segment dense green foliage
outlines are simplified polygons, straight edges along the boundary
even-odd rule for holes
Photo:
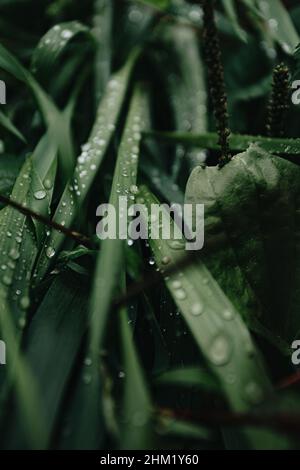
[[[201,0],[0,0],[0,78],[7,85],[7,104],[0,107],[0,336],[7,344],[7,364],[0,367],[0,448],[9,449],[293,449],[299,446],[300,394],[298,386],[286,387],[294,378],[291,343],[300,336],[300,167],[300,108],[289,100],[289,76],[299,80],[300,8],[296,0],[217,0],[215,14],[225,74],[215,58],[219,44],[212,37],[208,45],[204,40],[215,31],[203,24]],[[96,237],[96,207],[108,201],[117,207],[118,196],[149,206],[158,202],[205,204],[205,248],[188,258],[183,245],[175,238],[148,241],[100,240]],[[221,155],[220,142],[227,153]]]

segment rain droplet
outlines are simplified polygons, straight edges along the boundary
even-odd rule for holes
[[[28,296],[25,296],[20,299],[20,305],[21,309],[26,310],[30,307],[30,300]]]
[[[53,185],[51,180],[50,179],[46,179],[44,182],[44,187],[48,190],[52,189]]]
[[[35,199],[40,200],[46,199],[45,198],[47,194],[46,193],[46,191],[42,190],[41,190],[37,191],[34,194]]]
[[[46,256],[50,259],[54,257],[56,253],[53,247],[48,247],[46,251]]]
[[[234,313],[233,311],[229,309],[225,309],[222,313],[222,317],[226,320],[230,321],[231,320],[234,318]]]
[[[245,394],[247,399],[251,404],[256,405],[260,404],[263,401],[264,395],[263,391],[260,386],[256,382],[252,381],[247,384],[245,388]]]
[[[178,280],[176,280],[172,282],[172,288],[175,289],[180,289],[182,286],[181,282]]]
[[[91,375],[89,374],[84,374],[82,380],[83,378],[83,381],[85,385],[89,385],[91,383],[92,379]]]
[[[130,192],[135,195],[139,193],[139,190],[137,186],[136,185],[132,185],[130,188]]]
[[[92,364],[92,359],[88,357],[86,357],[84,361],[84,364],[87,366],[91,366]]]
[[[63,30],[61,33],[61,37],[64,39],[69,39],[71,38],[73,34],[72,31],[68,30]]]
[[[210,357],[211,362],[217,366],[221,366],[227,364],[230,358],[231,354],[231,346],[227,337],[222,334],[220,334],[213,339],[210,349],[209,357]]]
[[[19,259],[20,257],[20,253],[14,248],[12,248],[9,254],[10,257],[15,261]]]
[[[12,283],[12,277],[7,275],[3,277],[3,284],[7,286],[10,286]]]
[[[198,316],[202,314],[204,310],[204,309],[203,305],[199,302],[194,304],[191,307],[191,314],[195,316]]]
[[[183,240],[172,240],[168,242],[168,246],[169,245],[171,249],[176,250],[181,250],[185,248],[185,244]]]
[[[162,259],[162,264],[165,265],[169,264],[171,260],[170,261],[170,257],[166,256],[165,255]]]
[[[18,321],[18,325],[20,329],[24,329],[26,325],[27,321],[26,322],[26,318],[25,316],[21,316]]]
[[[175,295],[178,300],[182,300],[186,299],[186,292],[182,289],[178,289],[177,291],[176,289]]]

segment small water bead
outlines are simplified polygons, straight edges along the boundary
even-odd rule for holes
[[[34,192],[34,198],[38,200],[42,200],[45,199],[46,195],[47,195],[46,191],[42,190],[41,190]]]
[[[88,357],[86,359],[85,357],[84,364],[87,366],[91,366],[92,364],[92,359]]]
[[[24,329],[26,327],[27,321],[25,316],[21,316],[18,321],[18,325],[20,329]]]
[[[185,300],[187,296],[185,291],[182,289],[177,289],[175,293],[175,297],[179,300]]]
[[[190,311],[193,316],[197,316],[201,315],[204,311],[204,306],[199,302],[196,303],[191,306],[191,307]]]
[[[226,320],[229,321],[233,319],[234,319],[234,313],[233,311],[229,309],[225,309],[222,313],[222,317]]]
[[[221,366],[226,364],[229,362],[232,350],[231,345],[228,339],[225,335],[221,334],[214,338],[210,347],[209,356],[211,362],[217,366]]]
[[[149,259],[149,263],[152,267],[155,263],[155,260],[152,258]]]
[[[15,239],[15,241],[19,244],[23,243],[22,242],[22,237],[21,236],[17,236]]]
[[[20,305],[21,309],[26,310],[30,307],[30,298],[27,296],[25,296],[20,299]]]
[[[125,373],[122,371],[121,370],[118,374],[118,377],[121,379],[125,378]]]
[[[7,266],[3,264],[1,267],[1,270],[5,271],[7,268]]]
[[[181,282],[178,280],[176,280],[172,282],[172,288],[175,289],[180,289],[182,286]]]
[[[46,250],[46,256],[50,259],[54,257],[56,253],[53,247],[48,247]]]
[[[5,275],[2,280],[4,285],[9,287],[12,283],[12,277],[8,275]]]
[[[63,30],[61,33],[61,37],[64,39],[70,39],[73,35],[72,31],[68,30]]]
[[[264,399],[264,395],[263,391],[260,386],[260,385],[253,381],[251,381],[246,385],[245,390],[245,394],[246,398],[251,404],[256,405],[260,404],[263,400]]]
[[[130,190],[131,193],[135,195],[139,193],[139,190],[137,186],[135,185],[131,185]]]
[[[168,242],[169,247],[174,250],[181,250],[185,248],[185,244],[184,241],[178,240],[172,240]]]
[[[16,261],[20,258],[20,254],[19,251],[14,248],[12,248],[9,253],[10,258],[15,261]]]
[[[12,233],[10,231],[6,231],[8,232],[6,233],[8,238],[11,238],[12,237]]]
[[[85,385],[89,385],[92,381],[92,376],[89,374],[84,374],[82,378],[83,382]]]
[[[91,170],[94,171],[98,168],[97,167],[95,164],[92,164],[90,167]]]
[[[130,239],[127,241],[127,245],[129,246],[133,246],[134,242],[134,241]]]
[[[162,259],[162,264],[165,265],[169,264],[171,260],[170,257],[166,256],[165,255]]]
[[[52,181],[50,179],[46,179],[44,182],[44,187],[48,190],[52,189],[53,185]]]

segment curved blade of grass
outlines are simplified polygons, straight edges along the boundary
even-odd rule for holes
[[[65,116],[58,109],[50,98],[40,86],[33,76],[21,64],[13,55],[0,44],[0,67],[28,86],[31,90],[40,108],[51,137],[57,143],[60,154],[60,164],[62,168],[63,175],[66,179],[73,167],[74,161],[74,155],[72,139],[68,123],[66,123]]]
[[[230,20],[233,27],[239,39],[244,42],[247,42],[247,34],[245,30],[240,26],[236,10],[235,1],[233,0],[222,0],[223,6],[224,9],[227,15]]]
[[[41,404],[39,392],[35,382],[35,379],[27,363],[22,356],[19,349],[19,342],[16,336],[15,329],[10,317],[10,311],[2,290],[0,292],[1,305],[0,314],[0,326],[2,337],[5,339],[7,347],[7,363],[6,368],[9,382],[14,384],[15,395],[18,409],[22,418],[22,423],[23,429],[26,429],[27,444],[30,449],[45,449],[47,445],[47,440],[45,432],[46,423]],[[0,394],[1,416],[4,412],[7,387],[2,385]],[[3,436],[1,444],[5,441],[5,436]]]
[[[82,153],[78,158],[73,177],[69,182],[60,201],[54,217],[56,222],[70,227],[85,200],[89,190],[96,176],[115,130],[120,112],[125,96],[133,67],[137,58],[136,51],[129,59],[125,66],[111,78],[107,86],[106,92],[99,106],[96,122],[87,143],[82,147]],[[45,247],[40,256],[36,271],[37,280],[42,280],[64,241],[64,235],[53,230],[45,240]]]
[[[291,54],[295,51],[294,50],[299,43],[300,39],[299,35],[292,21],[288,12],[283,4],[282,0],[274,0],[266,2],[266,1],[261,0],[257,2],[259,10],[264,18],[267,22],[269,26],[269,30],[270,34],[279,44],[286,53]]]
[[[184,368],[171,370],[159,375],[155,380],[155,385],[160,385],[170,386],[168,385],[187,387],[195,387],[209,392],[220,393],[220,386],[217,380],[209,373],[203,368],[189,367]]]
[[[128,323],[127,311],[121,308],[120,315],[122,342],[122,349],[124,364],[123,368],[125,375],[124,395],[120,445],[121,449],[134,450],[143,450],[153,448],[153,433],[151,424],[152,418],[152,407],[151,400],[148,389],[143,376],[143,372],[133,343],[132,333]]]
[[[46,420],[44,426],[43,432],[48,442],[53,433],[62,403],[65,396],[73,368],[77,366],[77,358],[87,326],[87,320],[86,311],[88,299],[88,292],[87,285],[82,283],[82,279],[68,271],[56,277],[46,294],[35,315],[26,333],[26,345],[24,356],[31,369],[40,390],[40,400],[42,404]],[[25,447],[26,441],[20,421],[22,417],[17,409],[8,414],[12,429],[9,438],[11,446],[23,441]]]
[[[257,144],[262,149],[273,154],[292,155],[296,155],[300,154],[300,139],[280,138],[272,138],[261,136],[257,136],[234,134],[229,135],[229,141],[230,149],[234,151],[240,151],[247,150],[251,144]],[[172,132],[146,132],[146,137],[156,138],[164,141],[176,143],[181,143],[188,146],[196,146],[214,150],[219,150],[218,137],[217,133],[206,133],[202,135],[196,135]]]
[[[105,90],[111,72],[112,48],[112,33],[113,11],[113,5],[111,0],[96,0],[94,7],[94,23],[93,34],[95,38],[96,44],[95,71],[95,92],[96,102],[99,102]]]
[[[0,111],[0,125],[3,127],[20,140],[25,143],[26,143],[26,139],[25,138],[20,131],[16,128],[12,122],[4,113]]]
[[[90,384],[88,388],[83,388],[80,394],[83,398],[86,407],[79,416],[79,430],[76,437],[79,443],[84,443],[84,448],[94,448],[97,444],[98,424],[94,419],[92,428],[91,424],[90,415],[99,401],[100,376],[99,371],[99,349],[104,338],[106,324],[108,315],[115,289],[119,285],[122,274],[122,262],[124,258],[124,240],[117,238],[116,240],[110,239],[102,240],[101,249],[97,263],[91,302],[90,335],[90,341],[87,355],[91,361],[89,369]],[[117,160],[109,203],[115,207],[118,214],[118,207],[119,195],[127,198],[128,204],[132,200],[130,196],[134,196],[136,189],[136,182],[139,148],[139,143],[141,139],[141,132],[145,125],[145,115],[147,111],[146,95],[141,87],[137,87],[134,92],[129,114],[122,138]]]
[[[51,28],[40,40],[38,45],[33,54],[31,69],[38,77],[40,76],[49,75],[49,73],[59,58],[65,51],[71,41],[78,35],[85,35],[88,40],[92,41],[93,37],[88,27],[77,21],[72,21],[70,22],[60,23]]]

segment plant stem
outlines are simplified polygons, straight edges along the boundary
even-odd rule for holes
[[[213,107],[217,130],[219,137],[219,141],[218,142],[221,148],[221,156],[219,160],[219,166],[221,167],[230,161],[232,157],[229,151],[229,147],[228,138],[230,134],[228,119],[227,102],[227,98],[225,90],[224,71],[221,59],[221,51],[219,38],[215,22],[214,9],[215,0],[202,0],[202,4],[204,16],[203,40],[204,44],[204,54],[208,72],[208,84]]]
[[[275,67],[273,73],[272,93],[268,105],[267,132],[268,137],[283,137],[285,133],[285,120],[286,114],[289,108],[290,88],[289,84],[290,80],[289,68],[284,64],[282,63]]]

